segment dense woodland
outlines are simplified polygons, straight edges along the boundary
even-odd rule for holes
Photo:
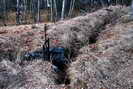
[[[15,24],[27,24],[32,23],[45,22],[50,21],[54,22],[60,20],[60,19],[69,18],[76,16],[82,13],[91,12],[102,7],[106,7],[106,6],[119,4],[124,5],[130,5],[131,1],[132,0],[0,0],[0,25]]]

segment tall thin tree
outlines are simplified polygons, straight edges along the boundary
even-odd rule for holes
[[[7,11],[6,6],[7,8],[6,4],[6,0],[3,0],[3,23],[6,27],[7,14]]]
[[[53,0],[50,0],[50,4],[51,14],[51,21],[53,21]]]
[[[75,6],[75,0],[71,0],[70,9],[68,15],[69,16],[71,17],[72,14]]]
[[[38,10],[37,19],[37,22],[40,22],[40,0],[38,0],[38,6],[37,4],[38,8],[37,6]]]
[[[132,0],[131,5],[131,15],[133,18],[133,0]]]
[[[58,20],[57,19],[58,14],[57,9],[57,4],[56,0],[53,0],[54,10],[55,18],[54,16],[54,21]]]
[[[63,0],[62,4],[62,8],[61,19],[63,20],[64,19],[65,9],[65,4],[66,0]]]

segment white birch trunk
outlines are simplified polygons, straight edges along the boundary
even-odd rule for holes
[[[51,10],[51,21],[53,21],[53,4],[52,0],[50,0],[51,6],[50,4]]]
[[[62,8],[61,19],[62,21],[64,19],[65,9],[65,1],[67,0],[63,0],[62,4]]]
[[[51,7],[50,6],[49,0],[47,0],[47,7]]]

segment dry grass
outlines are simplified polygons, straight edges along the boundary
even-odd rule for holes
[[[12,87],[14,87],[14,88],[15,89],[15,85],[16,86],[19,86],[21,84],[25,81],[25,77],[24,76],[22,72],[21,74],[21,67],[17,64],[13,63],[8,60],[4,60],[0,62],[0,88],[3,89],[13,89]],[[11,86],[13,86],[10,88],[6,88],[10,86]]]
[[[130,78],[132,73],[128,71],[131,67],[132,60],[128,62],[127,61],[132,58],[132,32],[132,28],[131,23],[117,25],[111,28],[100,29],[112,21],[116,15],[115,19],[123,15],[123,9],[119,5],[114,7],[110,7],[107,9],[102,9],[90,14],[88,14],[85,16],[81,16],[65,21],[61,21],[54,24],[50,24],[49,27],[48,34],[51,39],[51,43],[54,40],[59,40],[55,42],[57,43],[52,43],[51,46],[61,46],[69,49],[75,53],[80,55],[73,59],[77,60],[71,64],[71,68],[67,71],[70,75],[71,81],[70,85],[72,89],[94,89],[107,88],[116,89],[113,85],[117,84],[117,80],[115,80],[116,77],[119,81],[118,83],[123,85],[118,86],[118,89],[125,89],[127,83],[127,87],[132,82]],[[37,27],[33,29],[31,25],[25,25],[10,27],[0,28],[0,31],[2,28],[1,36],[5,38],[0,38],[0,48],[1,54],[6,56],[7,52],[12,53],[14,60],[19,59],[22,52],[27,51],[35,50],[38,48],[40,48],[43,43],[44,37],[44,31],[43,24],[38,24]],[[20,74],[24,74],[24,81],[18,83],[16,82],[11,83],[11,85],[6,85],[10,89],[18,89],[22,88],[27,89],[34,89],[32,88],[43,89],[47,88],[54,89],[58,89],[65,88],[64,85],[56,85],[54,80],[61,76],[51,73],[51,63],[45,62],[41,60],[36,60],[34,61],[23,61],[20,67]],[[101,32],[97,42],[94,44],[89,45],[90,37],[97,32]],[[5,50],[5,48],[12,48],[13,51]],[[129,82],[120,83],[124,80],[128,81],[129,78]],[[126,75],[130,74],[129,77]],[[2,60],[4,59],[0,57]],[[11,65],[10,63],[7,65]],[[129,43],[130,44],[124,44]],[[15,63],[12,64],[15,65]],[[125,86],[123,87],[120,86]]]
[[[132,23],[133,25],[132,21],[127,22],[129,23],[124,23],[118,24],[112,27],[111,28],[107,26],[106,30],[101,33],[99,38],[95,45],[95,48],[97,48],[97,51],[92,51],[92,46],[87,46],[81,49],[80,52],[82,54],[75,58],[76,61],[72,63],[70,68],[69,71],[70,76],[72,80],[71,83],[72,88],[76,89],[82,86],[83,89],[85,87],[81,85],[83,84],[79,84],[79,81],[81,81],[86,84],[87,88],[84,89],[99,89],[103,88],[108,89],[131,89],[132,87],[133,82],[132,81],[133,77],[131,71],[133,71],[132,69],[133,57],[132,53],[133,47],[133,35],[132,30],[133,28]]]
[[[4,58],[4,59],[8,59],[14,61],[19,58],[17,57],[20,56],[20,52],[22,51],[22,44],[21,46],[19,37],[8,37],[10,38],[5,37],[1,37],[0,39],[1,41],[0,45],[1,44],[0,50],[1,54],[1,58],[0,56],[1,60]]]
[[[105,30],[101,28],[103,27],[108,23],[113,20],[114,20],[113,17],[114,15],[119,18],[122,15],[123,11],[121,7],[119,6],[113,7],[114,6],[107,8],[111,10],[112,11],[105,10],[107,9],[102,9],[90,14],[88,14],[85,16],[81,16],[74,18],[70,20],[59,22],[48,31],[48,33],[51,39],[54,40],[58,40],[58,43],[56,45],[57,45],[62,46],[71,50],[72,51],[76,52],[75,53],[79,50],[76,50],[80,48],[83,46],[88,43],[89,43],[90,37],[97,32],[99,32],[103,30]],[[53,44],[54,46],[55,46],[55,44]]]

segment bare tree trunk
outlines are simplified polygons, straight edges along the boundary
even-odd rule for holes
[[[100,0],[100,2],[103,8],[104,6],[105,8],[105,2],[104,4],[105,1],[104,0]]]
[[[35,23],[37,22],[37,18],[38,8],[38,1],[36,0],[32,0],[32,16],[34,20],[34,24]]]
[[[68,16],[72,17],[71,16],[75,5],[75,0],[71,0],[71,3],[69,12]]]
[[[25,23],[26,9],[26,5],[24,4],[26,4],[25,0],[17,0],[17,4],[16,9],[17,7],[16,16],[16,23],[19,24]]]
[[[65,4],[66,0],[63,0],[62,4],[62,8],[61,19],[63,20],[64,19],[65,9]]]
[[[116,5],[119,3],[119,2],[120,1],[116,0]]]
[[[17,7],[16,16],[16,23],[19,24],[20,24],[19,17],[19,0],[17,0],[17,4],[16,9]]]
[[[37,22],[40,22],[40,0],[38,0],[38,6],[37,4],[38,8],[38,13],[37,18]]]
[[[51,21],[53,21],[53,0],[50,0],[51,6],[50,4],[51,10]]]
[[[69,11],[68,16],[70,16],[73,3],[73,0],[71,0],[70,4],[70,8]]]
[[[56,3],[57,5],[56,0],[52,0],[54,1],[53,5],[54,3],[54,10],[55,16],[54,21],[57,21],[58,12],[57,11],[57,7]]]
[[[47,7],[51,7],[50,6],[49,0],[47,0]]]
[[[133,16],[133,0],[132,0],[131,5],[131,16]]]
[[[27,0],[24,0],[24,14],[23,12],[24,16],[23,19],[24,17],[24,23],[27,23],[26,12],[27,14]]]
[[[3,0],[3,17],[4,15],[3,19],[3,23],[6,27],[7,14],[6,7],[6,0]]]

